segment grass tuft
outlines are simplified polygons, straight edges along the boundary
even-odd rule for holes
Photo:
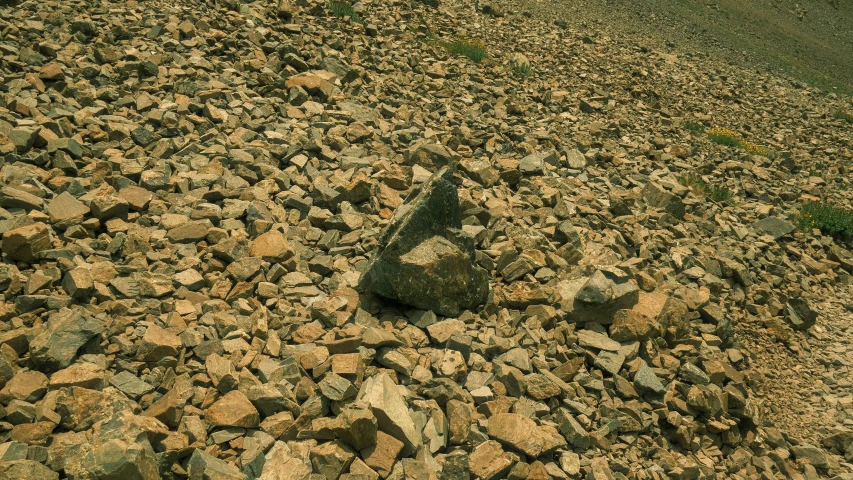
[[[695,194],[705,196],[715,202],[720,203],[726,203],[732,200],[733,194],[728,188],[710,185],[706,182],[697,174],[679,175],[678,180],[680,184],[691,189]]]
[[[766,148],[759,146],[744,139],[740,134],[729,129],[719,128],[715,128],[708,131],[708,137],[712,142],[733,148],[741,148],[752,154],[756,155],[769,156],[770,152]]]
[[[457,39],[451,42],[439,41],[439,45],[451,54],[464,56],[473,62],[478,63],[487,57],[487,53],[485,48],[482,43],[475,41],[471,41],[463,39]]]
[[[840,110],[833,113],[833,118],[840,120],[846,121],[848,123],[853,124],[853,114],[851,114]]]
[[[809,202],[801,207],[798,218],[799,225],[802,229],[807,230],[818,228],[823,234],[848,241],[853,239],[853,211],[827,204],[816,202]]]
[[[530,65],[525,63],[513,62],[511,65],[512,71],[517,75],[524,77],[529,77],[534,73]]]
[[[691,121],[682,122],[682,126],[687,130],[694,134],[704,134],[705,130],[704,126],[700,123]]]
[[[329,10],[332,15],[340,18],[349,17],[354,23],[362,23],[362,19],[358,13],[356,12],[351,4],[344,0],[330,0],[328,4]]]

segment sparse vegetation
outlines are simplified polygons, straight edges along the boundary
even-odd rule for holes
[[[678,179],[679,183],[684,186],[690,188],[698,195],[703,195],[715,202],[724,203],[731,201],[733,197],[733,193],[727,187],[714,186],[707,183],[697,174],[682,175]]]
[[[515,74],[523,77],[527,77],[533,75],[533,71],[529,64],[523,63],[513,62],[511,65],[512,70]]]
[[[351,4],[344,0],[331,0],[328,4],[330,13],[334,16],[340,18],[349,17],[354,23],[362,23],[362,19]]]
[[[833,118],[840,120],[842,120],[848,123],[853,124],[853,114],[851,114],[847,112],[839,110],[833,113]]]
[[[487,52],[482,43],[476,41],[472,41],[464,39],[457,39],[451,42],[439,41],[439,45],[451,54],[464,56],[476,63],[478,63],[487,57]]]
[[[692,121],[687,121],[682,123],[682,127],[694,134],[704,134],[705,130],[704,126],[700,123]]]
[[[824,234],[844,240],[849,240],[853,239],[853,211],[848,209],[818,202],[809,202],[802,206],[800,210],[798,219],[800,227],[805,230],[818,229]]]
[[[721,128],[715,128],[708,131],[708,137],[712,142],[733,148],[741,148],[752,154],[756,155],[769,156],[770,152],[766,148],[759,146],[744,139],[742,135],[729,129]]]

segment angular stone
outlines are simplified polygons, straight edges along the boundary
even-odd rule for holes
[[[493,440],[488,440],[476,446],[470,455],[469,460],[470,471],[478,478],[484,480],[496,480],[506,478],[506,475],[513,466],[515,462],[502,448],[499,442]]]
[[[62,193],[55,198],[47,205],[46,212],[49,216],[50,223],[59,228],[66,229],[73,225],[79,225],[90,212],[89,208],[66,191]]]
[[[21,400],[26,402],[33,403],[40,399],[44,395],[47,390],[48,384],[48,377],[44,374],[38,371],[23,371],[16,374],[6,385],[0,392],[0,402],[7,403],[13,399]]]
[[[650,181],[644,188],[641,193],[647,204],[654,208],[662,209],[677,219],[682,220],[685,214],[685,206],[681,198],[666,190],[660,185]]]
[[[321,474],[324,478],[339,478],[341,474],[347,470],[355,458],[355,452],[347,445],[342,442],[328,442],[311,448],[309,455],[314,472]]]
[[[84,267],[79,267],[70,270],[63,276],[62,285],[68,295],[76,299],[85,299],[91,296],[94,290],[94,279],[89,269]]]
[[[210,455],[199,449],[195,449],[188,463],[188,474],[190,480],[246,480],[247,477],[234,466],[229,464],[224,461]]]
[[[381,476],[385,477],[389,475],[393,466],[404,447],[403,442],[379,430],[375,444],[362,450],[361,455],[364,461],[368,466],[377,471]]]
[[[556,288],[560,298],[560,305],[565,313],[565,319],[570,322],[580,323],[585,322],[593,322],[607,324],[611,323],[617,311],[624,309],[630,309],[639,301],[639,289],[636,284],[625,276],[599,271],[588,279],[582,278],[560,282]]]
[[[106,329],[104,322],[91,316],[81,308],[60,310],[49,318],[45,330],[30,341],[30,353],[32,362],[43,370],[53,371],[68,367],[77,353],[78,349],[91,339],[100,334]]]
[[[293,453],[286,443],[281,441],[276,441],[266,454],[262,472],[257,480],[305,480],[311,476],[311,469],[302,462],[299,458],[295,457]]]
[[[259,257],[271,262],[284,262],[294,256],[295,252],[286,238],[281,232],[275,231],[271,231],[261,235],[254,240],[250,242],[249,247],[250,254],[255,257]]]
[[[34,262],[38,254],[43,251],[51,248],[51,243],[49,227],[43,223],[36,223],[7,231],[3,236],[2,251],[12,259],[17,261],[21,261],[30,263]]]
[[[9,208],[18,208],[28,211],[41,208],[43,204],[43,200],[39,197],[30,193],[10,187],[0,188],[0,207]]]
[[[193,243],[203,240],[207,235],[210,228],[208,222],[198,221],[192,221],[171,229],[167,234],[167,238],[174,243]]]
[[[211,425],[220,426],[227,426],[249,428],[254,428],[259,426],[259,413],[246,396],[246,395],[239,391],[235,390],[227,393],[207,409],[206,415],[206,419]]]
[[[59,480],[59,473],[53,471],[46,466],[33,460],[15,460],[13,461],[6,461],[0,462],[0,477],[9,479],[34,480]]]
[[[791,327],[797,330],[807,330],[816,324],[818,315],[809,305],[808,301],[802,298],[793,298],[788,301],[785,307],[785,319]]]
[[[360,288],[420,309],[431,310],[444,316],[455,316],[463,309],[473,308],[484,303],[489,295],[488,273],[474,263],[473,240],[461,232],[461,213],[456,188],[452,182],[452,171],[444,168],[433,176],[401,205],[378,241],[378,245],[359,281]]]
[[[138,360],[154,362],[158,361],[165,357],[177,357],[182,344],[179,337],[168,331],[155,325],[148,325],[146,331],[138,345],[137,352]]]
[[[417,430],[405,402],[396,385],[386,373],[380,373],[365,380],[357,397],[356,401],[369,406],[377,419],[380,430],[403,442],[403,456],[408,455],[415,451],[421,444],[421,436]]]
[[[791,223],[776,216],[768,216],[754,223],[753,227],[760,232],[771,236],[777,240],[784,236],[793,232],[797,228]]]
[[[538,457],[542,450],[542,444],[536,423],[531,419],[519,414],[511,413],[500,413],[489,418],[488,427],[489,436],[514,449],[534,458]]]

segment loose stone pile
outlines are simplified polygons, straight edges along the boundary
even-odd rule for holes
[[[853,478],[853,393],[847,372],[853,346],[820,358],[829,372],[816,390],[823,430],[801,432],[776,423],[761,377],[776,368],[744,343],[781,342],[777,355],[807,357],[829,331],[853,329],[848,313],[820,317],[813,304],[824,299],[849,300],[853,257],[844,245],[814,232],[797,232],[789,217],[798,199],[828,197],[849,204],[847,181],[851,133],[826,113],[844,100],[791,87],[784,80],[731,71],[706,59],[651,53],[602,35],[546,24],[490,6],[446,3],[425,6],[397,0],[357,4],[363,24],[330,16],[323,1],[283,2],[28,2],[0,9],[0,221],[3,260],[0,277],[0,477],[36,479],[532,479]],[[742,126],[780,152],[773,159],[724,148],[679,127],[685,119]],[[428,34],[482,38],[492,58],[479,65],[446,54]],[[707,199],[677,182],[677,174],[696,171],[734,190],[736,202],[724,205]],[[506,65],[522,50],[536,76],[519,80]]]

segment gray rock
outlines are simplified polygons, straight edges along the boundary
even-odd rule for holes
[[[648,205],[652,207],[662,209],[676,218],[680,220],[684,218],[685,212],[685,205],[679,197],[665,190],[658,184],[650,181],[642,191],[642,195]]]
[[[753,226],[756,230],[771,236],[777,240],[782,237],[789,234],[794,231],[796,227],[791,223],[775,216],[769,216],[754,223]]]
[[[815,325],[818,314],[810,306],[807,300],[800,298],[795,298],[788,301],[785,307],[785,318],[791,327],[797,330],[806,330]]]
[[[664,386],[651,368],[644,362],[642,366],[636,371],[634,378],[634,387],[641,393],[663,394],[666,390]]]
[[[431,310],[444,316],[457,316],[461,310],[473,308],[485,303],[489,294],[488,273],[474,262],[473,239],[461,232],[461,215],[456,188],[452,182],[452,170],[444,168],[433,176],[400,207],[379,240],[377,248],[359,280],[360,288],[420,309]]]
[[[81,308],[63,310],[52,315],[48,320],[45,330],[34,338],[30,343],[31,361],[40,369],[52,371],[68,367],[76,356],[78,349],[91,339],[100,334],[106,329],[104,322],[90,315]]]

